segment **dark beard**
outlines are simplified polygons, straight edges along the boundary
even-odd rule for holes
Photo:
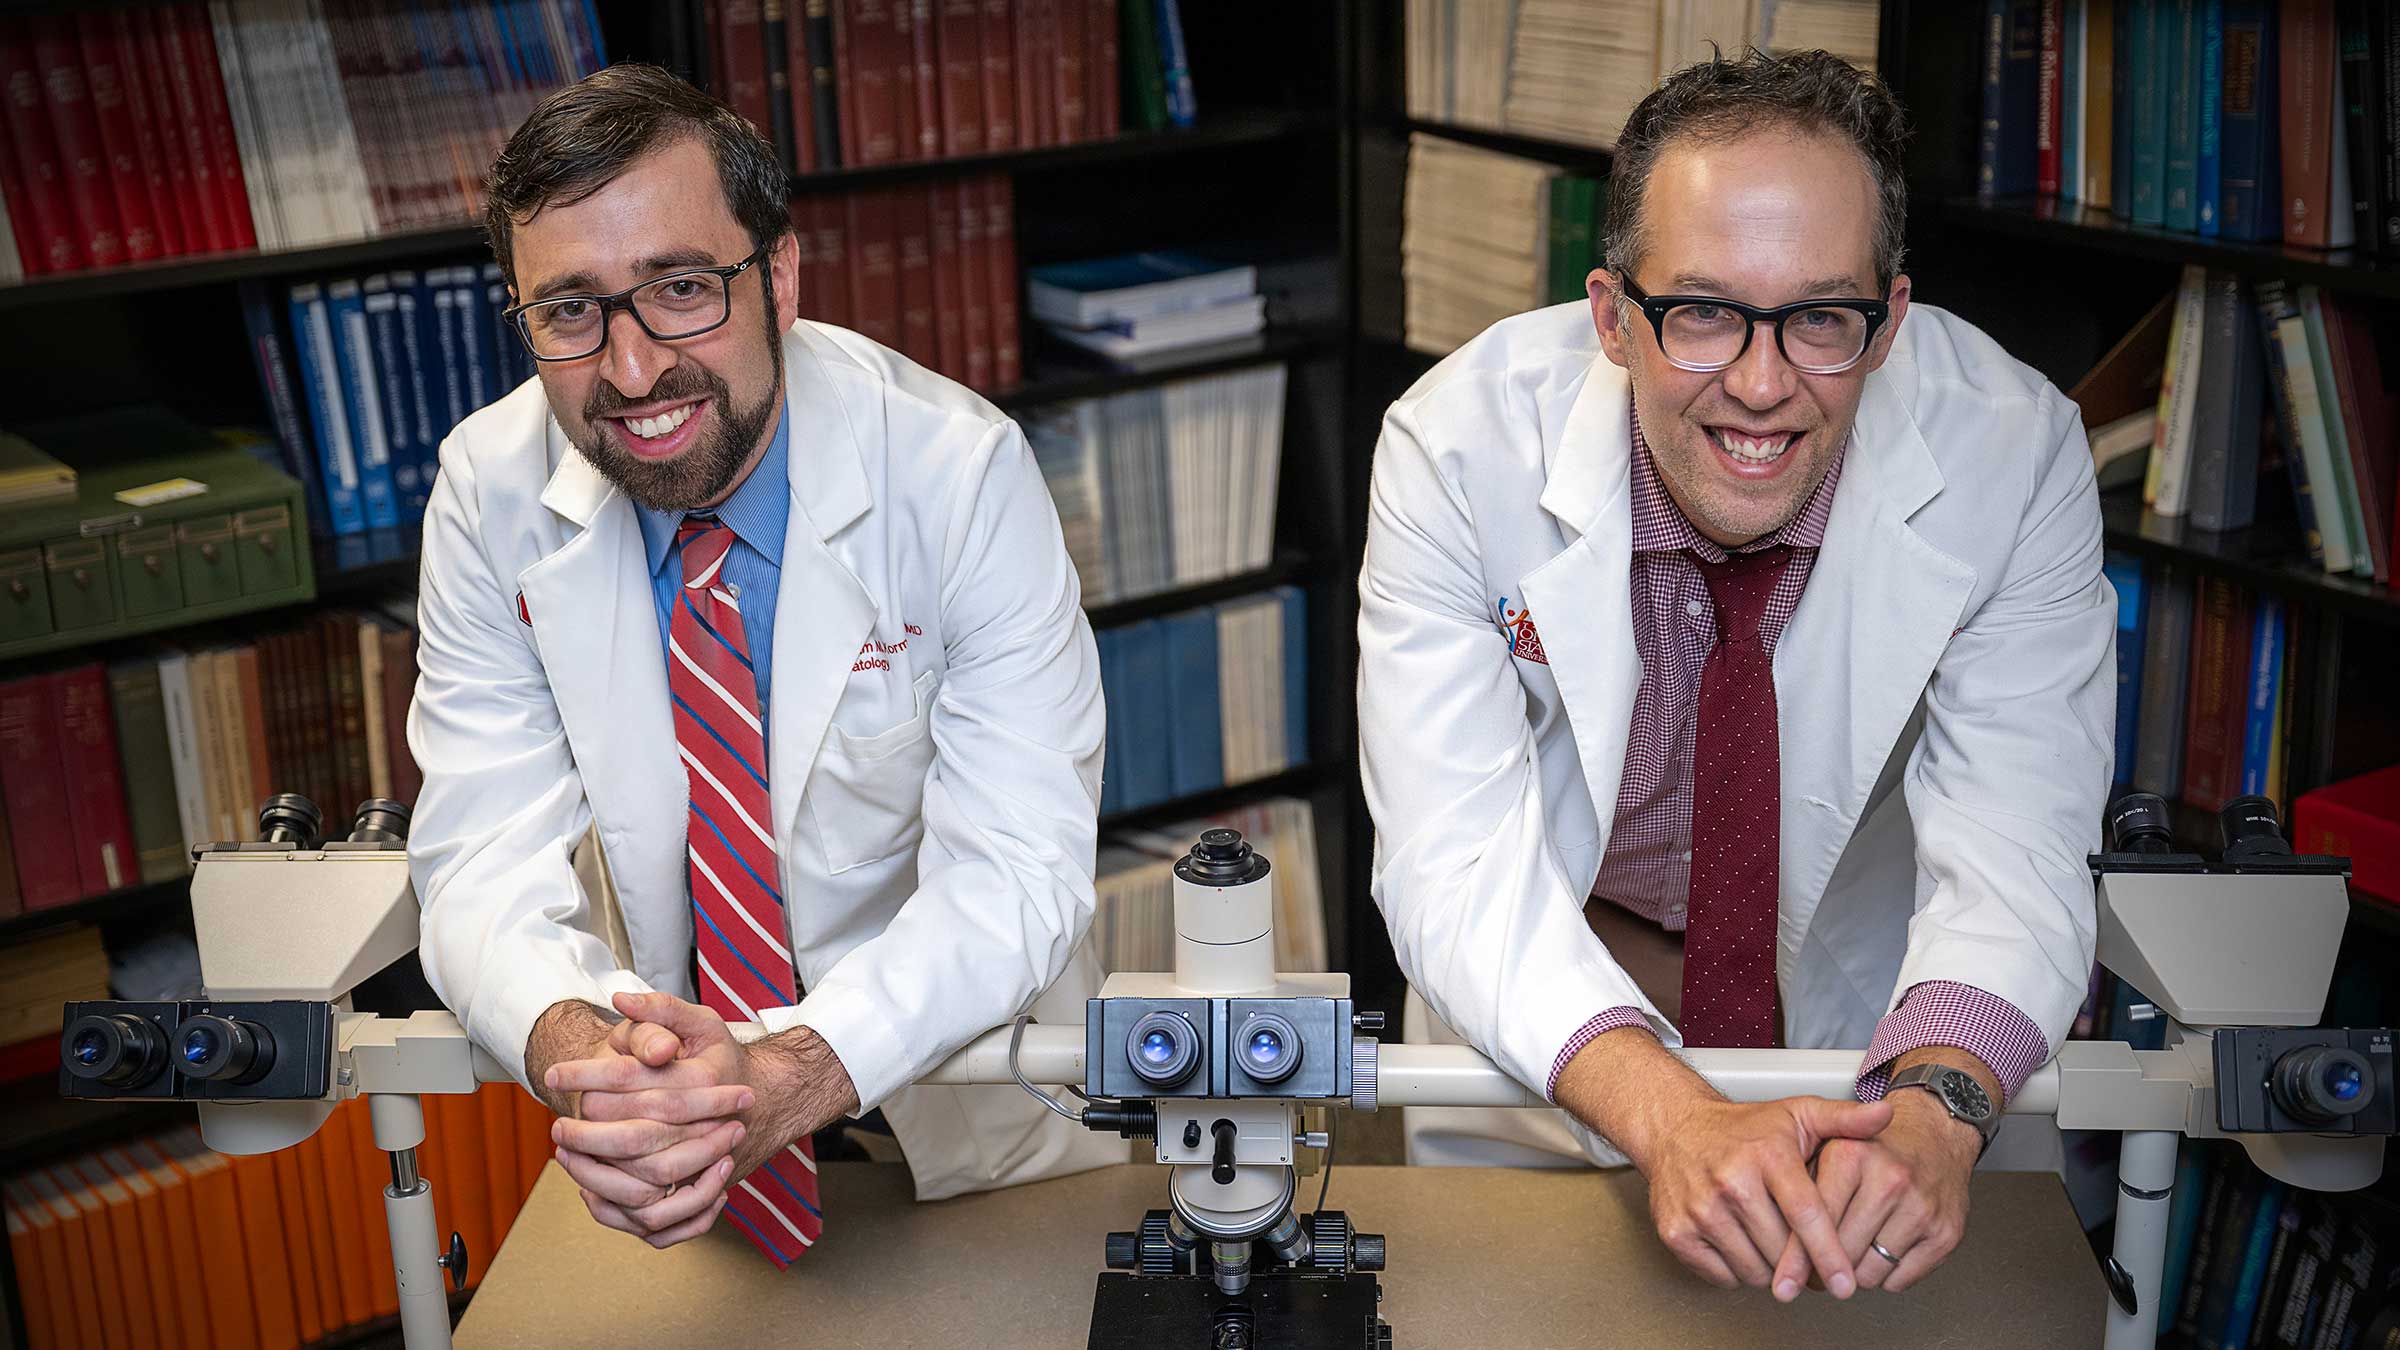
[[[589,463],[634,503],[660,512],[685,512],[720,499],[732,486],[762,442],[766,428],[784,397],[783,357],[774,319],[772,282],[765,287],[766,339],[776,374],[769,392],[749,409],[735,409],[728,386],[718,375],[692,364],[679,364],[664,373],[641,400],[628,400],[604,380],[597,384],[583,411],[585,434],[570,438]],[[615,446],[601,429],[601,421],[637,404],[676,401],[706,396],[720,415],[694,445],[670,461],[646,462]]]

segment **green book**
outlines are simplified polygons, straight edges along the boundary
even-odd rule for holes
[[[144,882],[166,881],[184,875],[188,869],[170,753],[163,696],[155,659],[139,659],[111,665],[109,672],[111,699],[139,873]]]
[[[1548,189],[1547,251],[1545,303],[1558,304],[1585,298],[1584,279],[1591,267],[1594,242],[1594,214],[1598,198],[1598,182],[1589,178],[1561,175],[1550,180]]]
[[[1164,65],[1150,0],[1127,0],[1121,11],[1123,18],[1123,77],[1126,83],[1126,105],[1142,131],[1161,132],[1169,123]]]

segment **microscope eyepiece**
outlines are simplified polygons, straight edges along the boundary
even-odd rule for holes
[[[2374,1101],[2374,1081],[2364,1060],[2357,1052],[2340,1046],[2312,1046],[2291,1051],[2275,1061],[2268,1084],[2273,1103],[2292,1118],[2310,1124],[2321,1125],[2354,1115]]]
[[[1256,852],[1239,831],[1231,828],[1219,827],[1202,831],[1194,846],[1175,866],[1176,875],[1193,884],[1219,888],[1234,887],[1257,881],[1266,876],[1270,870],[1268,860]]]
[[[2134,791],[2116,799],[2108,812],[2108,841],[2111,852],[2159,854],[2174,851],[2171,817],[2167,803],[2158,794]]]
[[[351,842],[384,844],[397,847],[406,843],[411,813],[408,805],[392,799],[372,798],[359,804],[355,813],[353,827],[348,837]]]
[[[2219,820],[2223,846],[2222,857],[2227,863],[2249,858],[2291,855],[2291,848],[2284,838],[2274,803],[2266,797],[2251,795],[2234,798],[2220,809]]]
[[[1245,1021],[1237,1037],[1242,1071],[1257,1082],[1271,1084],[1284,1080],[1297,1070],[1302,1059],[1303,1039],[1291,1022],[1276,1013],[1255,1013]]]
[[[186,1018],[177,1028],[174,1044],[180,1070],[187,1078],[245,1083],[264,1077],[274,1064],[273,1036],[258,1024],[211,1014],[199,1014]]]
[[[62,1034],[62,1062],[69,1075],[119,1088],[137,1088],[152,1081],[165,1068],[167,1057],[165,1043],[156,1025],[142,1017],[126,1013],[88,1014],[77,1017]]]
[[[298,793],[282,793],[271,797],[260,807],[258,818],[259,838],[268,843],[287,843],[302,849],[315,849],[322,845],[322,812],[310,799]]]
[[[1189,1020],[1176,1012],[1154,1011],[1140,1018],[1127,1033],[1127,1057],[1136,1076],[1154,1088],[1171,1088],[1188,1078],[1200,1059],[1200,1037]]]

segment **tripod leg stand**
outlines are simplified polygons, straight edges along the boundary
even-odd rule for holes
[[[408,1350],[448,1350],[451,1344],[451,1320],[431,1189],[418,1170],[416,1151],[426,1136],[421,1100],[412,1094],[371,1094],[369,1100],[376,1146],[390,1154],[392,1181],[383,1192],[399,1297],[403,1341]]]

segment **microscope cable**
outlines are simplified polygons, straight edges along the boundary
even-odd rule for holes
[[[1029,1013],[1017,1017],[1013,1022],[1009,1046],[1008,1063],[1012,1076],[1023,1089],[1060,1116],[1079,1125],[1085,1123],[1083,1112],[1071,1109],[1052,1096],[1031,1084],[1018,1066],[1023,1029],[1034,1020]],[[1095,1101],[1090,1096],[1071,1085],[1065,1085],[1068,1091],[1087,1103]]]

